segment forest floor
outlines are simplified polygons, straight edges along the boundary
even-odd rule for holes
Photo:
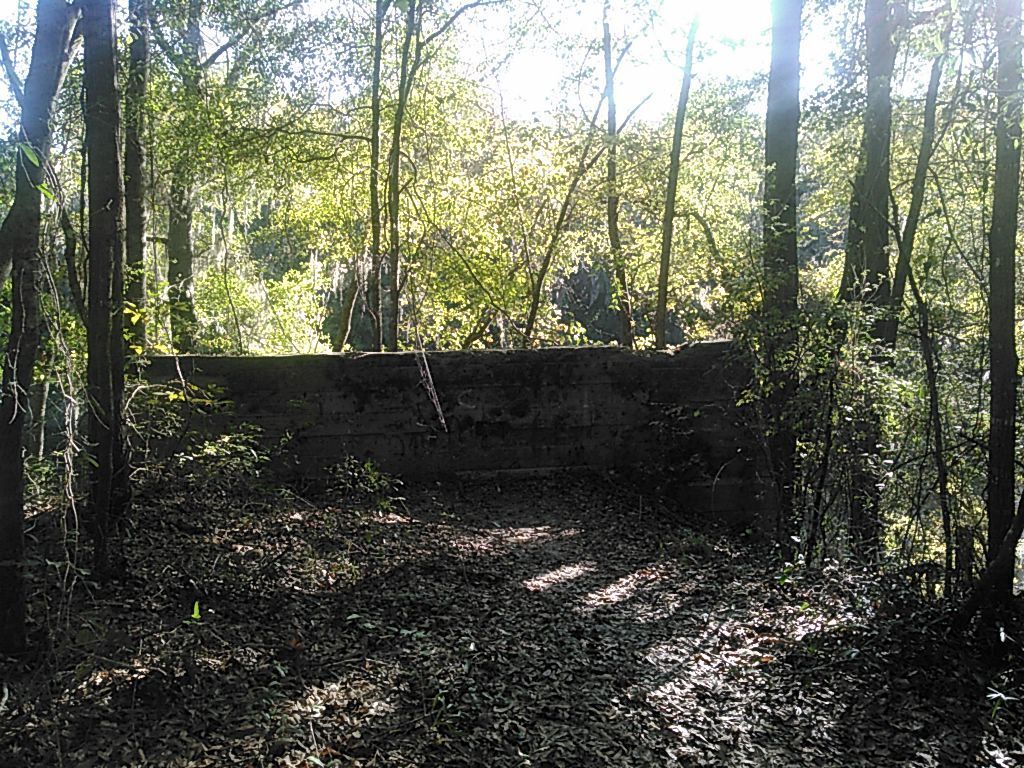
[[[939,610],[874,578],[829,567],[817,574],[780,570],[766,553],[737,536],[695,526],[615,478],[581,476],[407,487],[400,498],[382,494],[374,476],[332,493],[286,491],[225,473],[222,485],[198,477],[150,482],[138,499],[125,544],[130,575],[100,587],[81,577],[62,643],[34,659],[1,665],[0,766],[328,766],[1016,766],[1024,757],[1024,702],[992,695],[1009,666],[984,666],[974,645],[946,639]]]

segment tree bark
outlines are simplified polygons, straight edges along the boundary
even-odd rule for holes
[[[169,312],[173,347],[177,353],[194,353],[197,324],[194,301],[194,251],[192,229],[194,210],[194,184],[192,170],[186,157],[173,169],[170,190],[167,243]],[[203,91],[204,66],[203,57],[204,50],[201,30],[202,0],[189,0],[186,27],[182,43],[183,55],[179,68],[184,90],[197,100]]]
[[[893,33],[905,9],[902,3],[891,0],[865,0],[865,26],[867,46],[867,87],[860,164],[854,183],[841,294],[847,300],[887,311],[890,305],[891,291],[889,267],[889,228],[888,213],[892,107],[891,86],[897,49]],[[878,453],[881,436],[881,420],[869,393],[865,393],[863,404],[853,423],[856,439],[854,465],[851,471],[851,498],[849,514],[850,539],[855,553],[866,559],[878,558],[881,541],[880,494],[877,475],[868,458]],[[871,330],[874,340],[880,342],[884,318],[877,313]]]
[[[402,49],[398,96],[392,128],[388,170],[388,207],[389,243],[387,263],[382,275],[382,344],[387,351],[398,351],[398,324],[400,308],[400,280],[399,275],[401,247],[400,234],[400,198],[401,146],[405,114],[412,85],[413,73],[411,60],[413,41],[418,38],[419,20],[418,14],[420,2],[416,0],[408,0]]]
[[[944,538],[944,594],[948,599],[952,593],[952,587],[954,567],[954,526],[948,467],[945,455],[945,434],[941,414],[941,405],[938,386],[938,362],[931,327],[929,308],[915,281],[912,268],[908,268],[907,276],[918,310],[919,332],[922,354],[926,372],[926,383],[929,395],[929,417],[934,437],[934,451]]]
[[[195,334],[198,322],[194,306],[194,252],[192,236],[192,228],[194,204],[190,181],[187,177],[188,173],[186,169],[175,169],[170,191],[168,229],[166,248],[168,263],[168,295],[170,304],[169,311],[173,347],[176,352],[184,354],[192,353],[195,348]]]
[[[618,286],[618,295],[617,299],[620,324],[619,342],[623,347],[634,348],[634,338],[629,284],[624,262],[619,223],[619,211],[620,197],[618,189],[617,145],[619,132],[615,94],[615,79],[609,18],[610,0],[605,0],[603,14],[603,51],[605,71],[605,91],[607,114],[607,129],[606,136],[607,156],[606,201],[608,234],[612,267]]]
[[[698,22],[696,17],[691,24],[688,37],[682,83],[675,116],[672,147],[670,153],[668,177],[662,225],[661,256],[659,269],[658,288],[655,319],[655,339],[658,350],[666,347],[668,287],[676,210],[676,201],[680,163],[682,138],[692,81],[693,59]]]
[[[997,84],[996,160],[989,248],[990,429],[988,465],[989,483],[987,502],[988,524],[988,561],[995,563],[1012,521],[1015,492],[1015,438],[1017,375],[1018,362],[1015,343],[1015,255],[1020,187],[1021,95],[1021,0],[996,0],[996,19],[998,55]],[[1012,568],[996,571],[991,587],[996,600],[1009,599],[1012,593]]]
[[[371,265],[367,288],[367,301],[373,332],[372,349],[379,352],[382,346],[381,283],[382,256],[381,249],[381,211],[379,186],[381,145],[380,141],[381,121],[381,67],[383,48],[383,26],[386,4],[385,0],[376,0],[375,9],[371,95],[369,202],[371,242],[370,249]]]
[[[850,300],[867,302],[878,307],[887,307],[891,293],[889,269],[889,234],[888,209],[892,106],[891,87],[897,49],[893,36],[896,4],[890,0],[865,0],[865,25],[867,45],[867,88],[860,162],[852,198],[843,285],[845,297]]]
[[[787,412],[798,388],[798,304],[799,270],[797,248],[797,194],[796,181],[800,111],[799,77],[802,0],[773,0],[772,55],[768,89],[765,148],[764,237],[764,286],[765,356],[769,380],[768,406],[771,429],[768,443],[776,489],[777,505],[776,537],[785,558],[791,555],[794,530],[794,497],[796,454],[796,433],[792,426],[792,414]]]
[[[147,341],[145,246],[145,235],[147,223],[145,162],[146,158],[143,136],[145,120],[145,107],[149,62],[149,0],[129,0],[130,42],[125,101],[125,157],[124,162],[126,249],[126,300],[135,310],[129,329],[130,344],[139,352],[145,349]]]
[[[24,548],[24,468],[23,435],[40,335],[38,283],[40,269],[41,191],[51,144],[51,125],[54,103],[67,69],[73,23],[78,14],[63,0],[38,0],[35,38],[22,98],[14,200],[0,230],[0,240],[12,258],[11,323],[3,365],[2,389],[0,393],[0,652],[14,654],[26,648]]]
[[[946,57],[945,48],[948,42],[949,32],[948,27],[943,37],[943,52],[933,59],[925,104],[923,129],[911,191],[911,200],[901,240],[898,245],[898,255],[892,287],[888,316],[883,319],[879,335],[882,343],[891,349],[895,347],[900,312],[911,267],[911,260],[922,210],[928,169],[934,149],[938,93],[941,82],[942,67]]]
[[[90,478],[89,523],[95,546],[95,568],[100,575],[108,572],[111,531],[121,514],[121,505],[126,502],[124,461],[121,440],[124,370],[123,301],[124,225],[124,197],[120,140],[120,106],[118,89],[113,0],[92,0],[83,4],[85,122],[89,172],[89,304],[87,382],[89,405]]]
[[[1024,493],[1018,501],[1016,514],[1011,516],[1011,524],[998,546],[990,552],[988,565],[969,595],[955,615],[953,623],[954,628],[962,630],[967,626],[974,615],[983,605],[998,605],[1007,599],[1006,584],[1012,584],[1017,546],[1024,531]]]
[[[359,283],[355,269],[349,269],[343,279],[339,295],[339,327],[332,346],[332,351],[339,353],[343,351],[348,341],[351,330],[351,322],[358,292]]]

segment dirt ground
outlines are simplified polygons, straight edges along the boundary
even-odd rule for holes
[[[781,569],[742,533],[717,531],[661,505],[616,477],[563,476],[530,480],[491,480],[404,489],[397,498],[354,501],[295,491],[258,492],[251,484],[152,486],[139,498],[126,544],[130,575],[101,587],[80,576],[70,614],[49,610],[49,621],[65,620],[68,641],[33,659],[1,666],[0,766],[308,766],[1013,766],[1023,758],[1021,702],[992,696],[1006,671],[983,666],[969,646],[945,639],[940,612],[871,578],[828,567],[819,575]]]

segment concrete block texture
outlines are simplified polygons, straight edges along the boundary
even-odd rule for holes
[[[665,485],[681,504],[741,523],[763,519],[769,493],[761,438],[748,414],[736,404],[750,382],[750,370],[731,342],[712,342],[665,352],[638,352],[612,347],[254,357],[154,356],[145,374],[150,382],[174,388],[189,384],[189,395],[181,400],[193,436],[227,434],[245,424],[255,425],[270,444],[284,444],[288,470],[311,476],[351,456],[372,461],[386,472],[411,479],[494,472],[529,473],[573,468],[612,469],[668,478]]]

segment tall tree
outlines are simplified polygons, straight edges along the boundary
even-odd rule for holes
[[[209,6],[204,0],[185,0],[170,7],[183,6],[185,15],[182,23],[166,18],[149,26],[153,41],[167,59],[180,84],[186,110],[198,110],[209,90],[209,73],[228,53],[252,38],[268,23],[284,10],[298,4],[303,0],[271,0],[252,11],[249,16],[233,20],[237,30],[212,52],[207,55],[203,35],[204,22]],[[195,247],[193,234],[197,189],[197,163],[193,152],[181,151],[172,164],[169,186],[168,226],[166,242],[169,310],[172,343],[176,351],[186,353],[194,351],[198,323],[194,299],[195,265]],[[233,82],[239,75],[239,67],[248,61],[245,56],[238,56],[225,76],[225,82]],[[178,39],[170,38],[167,33],[172,29],[183,29]]]
[[[14,201],[0,229],[0,249],[10,254],[12,263],[11,326],[7,339],[0,396],[0,652],[15,653],[26,648],[24,550],[24,429],[40,336],[40,318],[38,288],[40,277],[40,237],[42,210],[41,191],[46,180],[51,143],[51,121],[56,97],[67,69],[74,26],[79,13],[63,0],[38,0],[35,35],[28,73],[23,87],[12,81],[12,90],[20,95],[21,110]]]
[[[860,158],[852,196],[842,290],[846,299],[866,302],[882,309],[888,305],[891,292],[889,268],[889,231],[888,212],[892,113],[891,88],[897,50],[894,33],[901,6],[891,0],[864,0],[864,26],[866,34],[867,85]]]
[[[925,102],[922,133],[911,190],[911,200],[902,234],[898,243],[898,254],[890,297],[890,311],[883,318],[879,333],[880,340],[891,349],[895,346],[898,328],[899,313],[902,307],[906,287],[911,271],[911,261],[923,207],[927,177],[934,149],[936,134],[936,113],[943,68],[952,27],[948,23],[941,37],[941,51],[933,58]]]
[[[658,280],[655,325],[655,339],[657,348],[664,349],[666,344],[668,288],[676,211],[676,202],[680,165],[682,139],[692,80],[693,60],[698,23],[698,18],[694,18],[690,27],[687,43],[682,83],[676,108],[662,223],[661,252]]]
[[[193,222],[195,203],[195,181],[191,158],[184,154],[175,161],[171,174],[166,248],[168,264],[168,283],[169,313],[173,348],[178,352],[187,353],[194,351],[197,322],[194,300],[194,261]],[[209,65],[203,63],[204,48],[201,26],[203,4],[201,0],[188,0],[186,22],[180,52],[165,48],[176,65],[185,93],[193,104],[201,102],[205,72]]]
[[[866,98],[859,164],[853,186],[841,294],[846,300],[875,308],[876,314],[872,330],[873,339],[880,342],[891,297],[888,212],[892,121],[891,88],[897,50],[894,33],[907,11],[902,2],[891,0],[865,0],[864,10],[867,74]],[[880,418],[868,392],[863,392],[863,401],[854,422],[857,443],[851,481],[849,529],[854,550],[862,557],[876,557],[879,553],[881,529],[879,480],[870,460],[878,451],[881,438]]]
[[[900,312],[906,287],[910,285],[917,309],[919,337],[929,399],[929,419],[931,428],[944,536],[944,595],[949,596],[952,590],[954,547],[953,519],[948,466],[945,454],[945,432],[941,412],[938,378],[938,348],[933,335],[930,308],[915,280],[912,259],[923,207],[927,177],[936,142],[936,117],[939,91],[952,25],[948,23],[941,38],[941,50],[933,59],[924,107],[922,135],[912,183],[910,205],[901,234],[897,231],[898,256],[893,282],[890,311],[884,319],[880,338],[889,349],[895,349]],[[900,220],[893,195],[893,221]]]
[[[126,240],[126,300],[135,308],[129,330],[133,346],[144,350],[147,340],[145,306],[146,301],[145,234],[147,223],[145,162],[146,158],[143,137],[145,122],[145,106],[149,64],[149,0],[129,0],[130,39],[124,114],[125,149],[124,168]]]
[[[404,15],[399,75],[394,113],[391,128],[391,143],[388,160],[387,183],[388,253],[381,270],[381,330],[382,346],[389,351],[397,350],[401,292],[403,281],[400,274],[402,249],[401,236],[401,177],[406,114],[419,71],[436,55],[435,43],[444,37],[465,13],[475,8],[502,3],[506,0],[473,0],[460,6],[442,20],[432,32],[424,34],[424,21],[428,10],[439,4],[426,0],[396,0],[395,5]]]
[[[89,276],[87,389],[89,402],[89,430],[91,461],[89,520],[94,539],[96,567],[102,574],[108,567],[109,537],[126,500],[122,485],[125,481],[121,434],[124,376],[123,274],[124,258],[124,198],[120,138],[121,113],[117,80],[116,39],[114,28],[114,0],[90,0],[83,4],[85,122],[88,163],[89,224]]]
[[[369,203],[371,241],[370,250],[370,273],[367,288],[367,301],[373,329],[372,348],[379,352],[382,345],[381,301],[382,237],[380,187],[381,165],[381,112],[382,106],[381,83],[381,71],[384,40],[384,19],[390,4],[389,0],[375,0],[374,29],[372,56],[370,146]]]
[[[768,375],[771,434],[769,444],[778,503],[776,535],[785,555],[790,553],[795,512],[794,500],[796,437],[788,407],[797,391],[798,300],[799,272],[797,245],[797,193],[796,182],[800,112],[799,80],[802,0],[772,0],[772,54],[769,80],[765,140],[764,227],[764,299],[763,310],[766,327],[765,356]]]
[[[603,35],[602,40],[605,80],[605,97],[607,112],[607,128],[606,133],[607,155],[606,196],[607,230],[609,241],[612,269],[617,283],[618,293],[617,301],[620,320],[619,342],[622,346],[630,348],[634,347],[634,337],[629,283],[625,267],[619,222],[620,201],[618,171],[618,148],[619,130],[615,89],[615,73],[609,17],[611,0],[605,0],[603,8]]]
[[[997,0],[995,17],[998,49],[997,82],[996,159],[989,247],[990,434],[989,440],[987,513],[988,517],[988,560],[994,562],[1013,519],[1015,484],[1016,403],[1018,362],[1015,335],[1015,260],[1020,186],[1021,146],[1021,0]],[[1004,569],[994,577],[993,587],[998,597],[1009,597],[1012,589],[1012,569]]]
[[[387,209],[389,233],[389,245],[387,262],[383,265],[381,279],[382,291],[381,332],[382,346],[389,351],[397,351],[401,284],[399,272],[401,259],[400,204],[400,189],[403,133],[405,125],[405,116],[419,63],[412,58],[419,58],[422,23],[422,12],[424,0],[407,0],[406,5],[397,99],[392,124],[387,183]]]

